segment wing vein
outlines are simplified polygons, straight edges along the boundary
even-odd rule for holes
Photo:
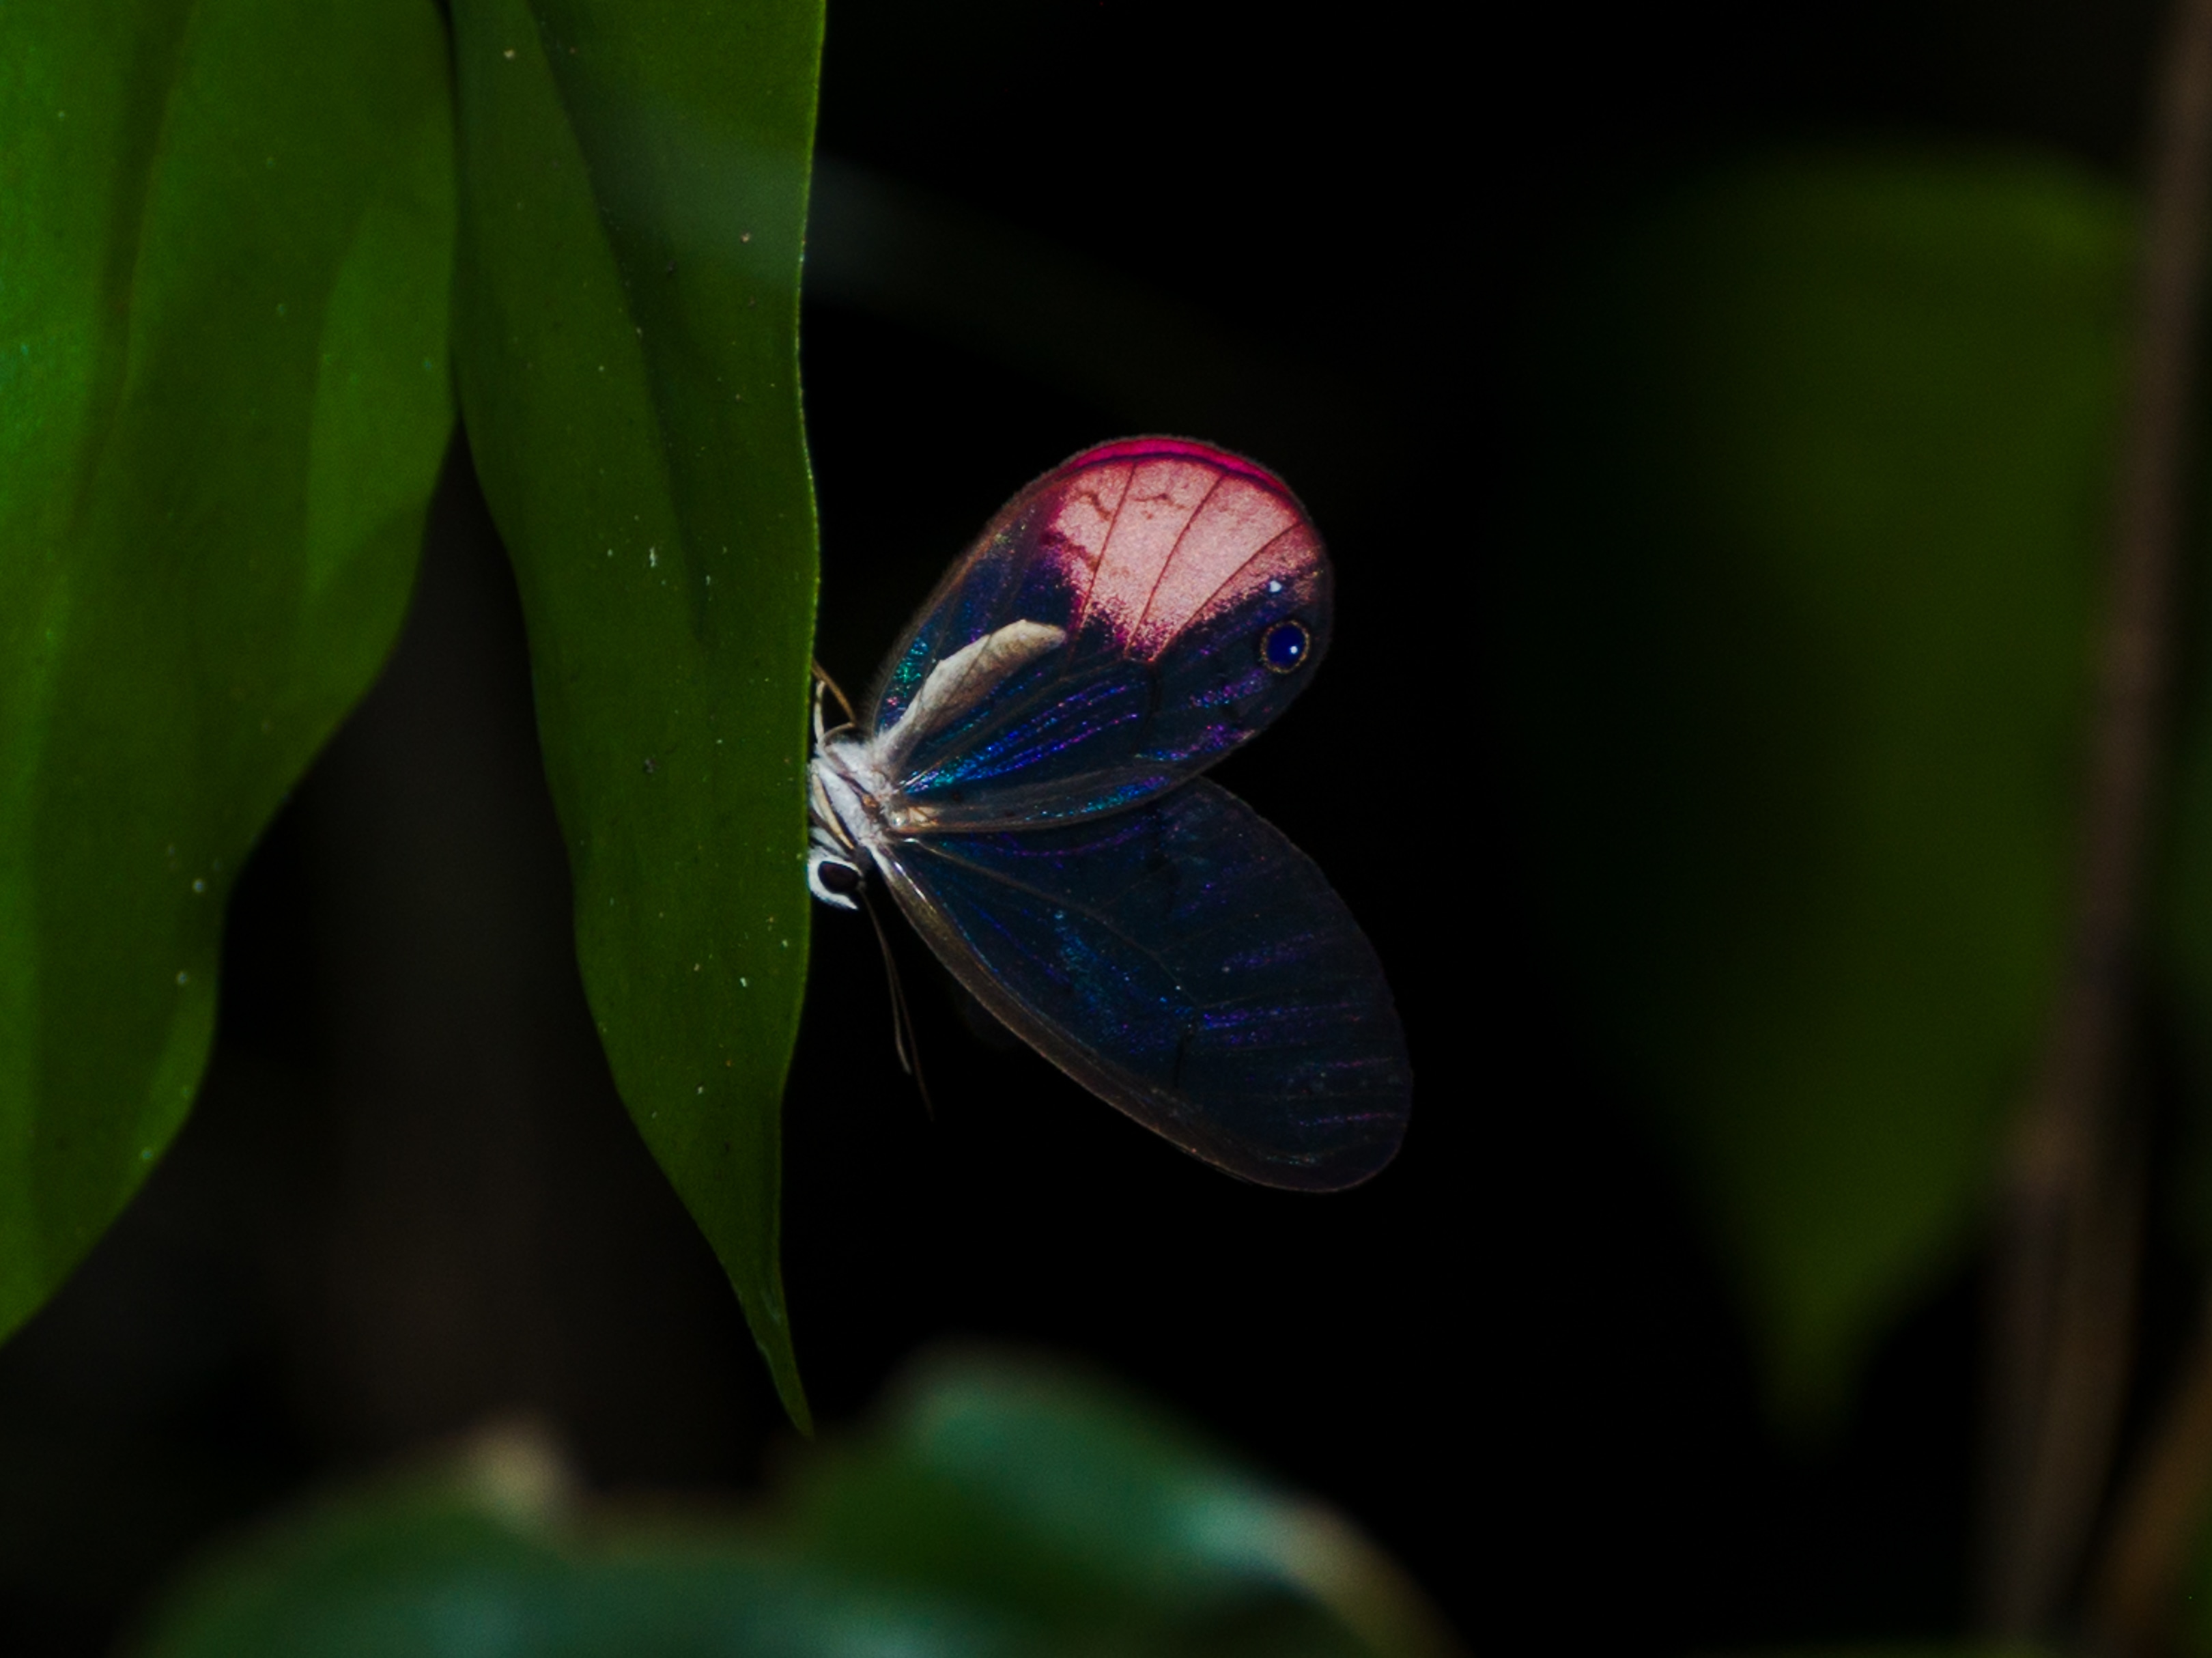
[[[1069,631],[1070,640],[1079,638],[1087,623],[1100,572],[1118,529],[1121,515],[1128,503],[1141,460],[1133,460],[1128,462],[1131,475],[1120,494],[1109,520],[1105,535],[1100,542],[1097,559],[1088,565],[1081,606]]]
[[[975,876],[1027,895],[1054,909],[1073,912],[1086,920],[1150,961],[1165,967],[1165,958],[1158,949],[1132,936],[1097,910],[957,855],[925,837],[910,837],[904,844],[923,848]],[[1179,989],[1184,988],[1180,975],[1171,975]],[[1202,936],[1206,928],[1192,936]]]
[[[1165,558],[1159,565],[1133,628],[1133,637],[1140,637],[1161,585],[1179,556],[1184,541],[1207,503],[1226,479],[1227,474],[1216,472],[1207,490],[1194,506],[1179,530]]]
[[[1191,616],[1194,619],[1202,613],[1224,589],[1278,544],[1300,527],[1295,521],[1254,551],[1243,562],[1223,576],[1222,580],[1192,610]]]

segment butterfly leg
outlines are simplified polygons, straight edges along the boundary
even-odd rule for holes
[[[858,893],[876,934],[887,977],[892,1008],[895,1049],[902,1070],[914,1079],[927,1115],[934,1121],[934,1106],[921,1068],[912,1015],[886,930],[866,887],[861,887]]]

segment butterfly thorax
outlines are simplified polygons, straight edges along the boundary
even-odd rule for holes
[[[810,888],[817,898],[838,907],[854,909],[860,884],[894,837],[925,832],[932,826],[929,809],[907,800],[898,783],[918,742],[965,715],[1012,674],[1066,643],[1066,633],[1058,627],[1022,619],[994,630],[935,664],[911,704],[892,725],[865,738],[848,728],[824,730],[818,693],[816,706],[816,751],[810,765]]]
[[[875,763],[869,743],[848,734],[833,734],[819,739],[809,770],[810,843],[808,858],[808,884],[815,898],[837,907],[856,909],[858,890],[890,832],[886,824],[886,802],[896,798],[896,788]]]

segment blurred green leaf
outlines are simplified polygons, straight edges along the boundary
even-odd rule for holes
[[[574,1537],[495,1466],[458,1479],[423,1479],[335,1504],[268,1534],[214,1564],[160,1613],[144,1653],[161,1658],[572,1658],[726,1654],[731,1658],[966,1658],[1032,1652],[991,1618],[922,1597],[892,1594],[806,1566],[732,1533],[663,1526],[588,1539]]]
[[[376,0],[335,8],[268,0],[71,1],[0,10],[0,1335],[33,1311],[125,1204],[185,1116],[211,1037],[222,906],[245,852],[311,756],[376,672],[398,627],[416,564],[424,508],[452,427],[446,332],[453,226],[450,92],[443,28],[422,0]]]
[[[822,19],[818,0],[770,0],[708,10],[674,0],[617,5],[586,0],[455,0],[463,216],[456,330],[465,418],[481,480],[517,570],[529,629],[542,742],[572,862],[582,974],[617,1084],[641,1131],[718,1253],[794,1419],[806,1417],[786,1316],[779,1264],[780,1095],[799,1017],[808,939],[804,874],[805,726],[816,566],[815,527],[797,384],[798,282]]]
[[[506,1655],[744,1655],[745,1658],[902,1655],[1259,1658],[1410,1658],[1452,1651],[1449,1637],[1397,1569],[1331,1511],[1255,1479],[1117,1392],[1037,1366],[971,1356],[933,1364],[878,1430],[802,1464],[786,1501],[746,1524],[659,1514],[574,1515],[556,1465],[524,1437],[487,1437],[456,1471],[403,1481],[326,1504],[205,1563],[155,1614],[148,1658]]]
[[[793,1484],[790,1531],[811,1556],[877,1578],[951,1588],[1074,1632],[1124,1628],[1136,1651],[1154,1624],[1205,1629],[1226,1640],[1237,1606],[1272,1590],[1325,1606],[1372,1652],[1445,1653],[1450,1639],[1398,1569],[1333,1511],[1257,1477],[1129,1393],[1066,1368],[1003,1356],[955,1352],[921,1365],[894,1395],[881,1427],[866,1439],[818,1457]]]
[[[1716,1655],[1714,1658],[2057,1658],[2054,1650],[2045,1646],[2013,1643],[1908,1641],[1899,1643],[1865,1642],[1844,1644],[1755,1649]]]
[[[1676,195],[1592,252],[1543,365],[1554,389],[1511,622],[1509,690],[1539,833],[1542,904],[1622,1063],[1662,1108],[1750,1308],[1778,1411],[1802,1424],[1833,1413],[1870,1341],[1958,1253],[1988,1194],[1998,1134],[2028,1064],[2060,954],[2096,558],[2105,518],[2131,238],[2129,206],[2116,192],[2037,163],[1894,156],[1747,168]]]

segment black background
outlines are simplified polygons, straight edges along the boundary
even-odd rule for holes
[[[1650,185],[1739,146],[1863,138],[2034,144],[2123,175],[2132,168],[2153,12],[2142,3],[1441,9],[1163,3],[931,5],[832,0],[821,113],[823,154],[944,223],[994,226],[985,252],[1064,293],[1087,337],[1059,351],[963,302],[958,277],[865,269],[825,243],[803,344],[824,549],[820,655],[859,684],[950,558],[1014,488],[1084,444],[1134,430],[1181,430],[1255,453],[1306,496],[1338,564],[1336,645],[1311,692],[1220,775],[1319,861],[1365,924],[1393,977],[1419,1080],[1414,1126],[1398,1164],[1358,1192],[1318,1200],[1243,1187],[1152,1140],[1028,1054],[976,1034],[920,948],[903,942],[939,1115],[932,1123],[894,1064],[882,976],[865,922],[817,911],[808,1011],[787,1099],[787,1268],[801,1363],[827,1428],[859,1417],[904,1356],[937,1338],[981,1335],[1081,1357],[1163,1398],[1238,1450],[1342,1506],[1405,1559],[1480,1650],[1686,1650],[1707,1643],[1948,1631],[1960,1618],[1978,1289],[1969,1271],[1887,1343],[1849,1426],[1819,1446],[1771,1443],[1722,1279],[1633,1100],[1598,1067],[1518,900],[1512,779],[1494,765],[1483,709],[1486,572],[1510,552],[1530,327],[1563,253]],[[604,1488],[747,1491],[792,1445],[728,1289],[612,1094],[572,966],[563,854],[537,762],[521,621],[495,535],[458,448],[440,490],[413,614],[389,670],[271,826],[234,898],[218,1050],[199,1112],[122,1223],[0,1360],[0,1650],[100,1651],[184,1553],[291,1496],[503,1414],[532,1414]]]

